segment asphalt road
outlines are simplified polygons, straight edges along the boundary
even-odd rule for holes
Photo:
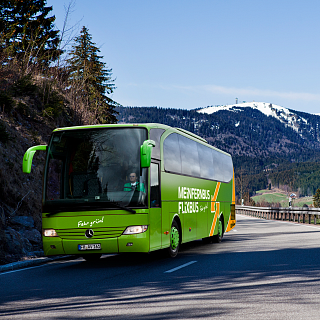
[[[119,255],[105,256],[96,263],[89,263],[81,259],[52,262],[44,265],[0,274],[0,319],[169,319],[320,319],[320,227],[276,221],[269,221],[237,215],[238,221],[235,230],[228,233],[220,244],[204,244],[199,240],[183,246],[178,256],[173,259],[167,258],[157,252],[150,255]]]

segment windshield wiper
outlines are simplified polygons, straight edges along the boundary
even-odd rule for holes
[[[111,209],[104,206],[97,206],[97,207],[89,205],[83,205],[82,203],[82,205],[72,208],[68,206],[59,206],[55,209],[52,208],[49,213],[46,214],[47,217],[54,215],[61,212],[70,211],[76,211],[80,209],[87,209],[88,211],[92,210]],[[136,211],[130,208],[122,206],[119,203],[115,202],[109,202],[107,203],[108,205],[110,204],[115,207],[129,212],[135,215]]]
[[[113,205],[117,208],[119,208],[134,214],[136,213],[136,211],[130,208],[122,206],[118,203],[116,202],[108,202],[108,203]]]
[[[64,207],[62,206],[56,209],[51,209],[49,213],[46,214],[47,218],[48,217],[52,215],[54,215],[61,212],[68,211],[68,207]]]

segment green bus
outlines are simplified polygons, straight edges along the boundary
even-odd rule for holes
[[[235,193],[233,163],[230,155],[209,145],[206,140],[185,130],[154,123],[145,124],[124,124],[81,126],[57,128],[53,132],[48,146],[41,145],[28,148],[23,159],[23,172],[30,174],[34,153],[39,150],[46,151],[46,158],[43,181],[42,214],[42,237],[45,256],[69,254],[82,256],[87,260],[94,260],[106,253],[145,252],[166,248],[170,256],[176,256],[181,244],[201,238],[208,242],[220,242],[224,232],[229,231],[235,226]]]

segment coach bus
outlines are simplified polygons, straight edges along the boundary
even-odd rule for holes
[[[46,151],[46,158],[43,182],[42,213],[42,237],[45,256],[69,254],[82,256],[87,260],[99,259],[104,253],[149,252],[160,249],[166,249],[170,256],[175,257],[182,243],[204,238],[205,242],[220,242],[224,233],[231,230],[235,225],[235,193],[233,163],[230,155],[208,144],[206,140],[185,130],[160,124],[129,124],[78,126],[54,129],[48,146],[41,145],[28,148],[23,159],[23,172],[30,174],[35,151]]]

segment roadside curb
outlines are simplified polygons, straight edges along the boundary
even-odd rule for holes
[[[33,259],[23,261],[15,262],[0,266],[0,272],[11,271],[20,269],[44,264],[52,261],[61,260],[72,257],[71,255],[67,255],[69,256],[65,256],[45,257],[41,257]]]

